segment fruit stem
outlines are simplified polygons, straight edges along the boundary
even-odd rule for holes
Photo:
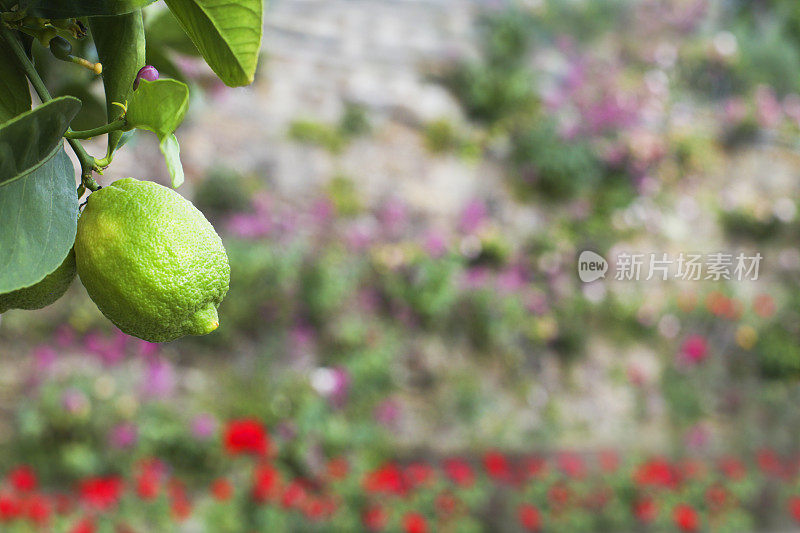
[[[52,98],[32,63],[23,49],[20,42],[9,28],[4,23],[0,23],[0,34],[5,39],[18,61],[20,65],[43,104],[53,99]],[[81,165],[81,178],[83,185],[93,191],[97,190],[99,187],[92,176],[93,170],[97,169],[95,162],[95,158],[87,153],[81,144],[76,139],[66,138],[78,158]],[[71,133],[69,127],[66,133]]]

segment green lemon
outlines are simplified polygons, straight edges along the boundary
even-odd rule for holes
[[[201,335],[209,333],[219,326],[217,308],[227,292],[230,278],[230,269],[226,253],[220,238],[203,214],[175,191],[152,182],[126,178],[117,181],[91,194],[79,219],[75,248],[78,274],[89,295],[103,314],[124,332],[151,342],[165,342],[187,335]]]
[[[31,310],[43,308],[55,302],[64,294],[74,279],[76,271],[76,262],[74,248],[67,255],[60,266],[38,283],[28,287],[0,295],[0,314],[10,309],[22,309]]]

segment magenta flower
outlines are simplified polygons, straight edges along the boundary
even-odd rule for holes
[[[461,215],[460,223],[459,227],[462,232],[469,234],[474,232],[479,229],[487,217],[487,209],[485,203],[481,200],[476,199],[468,203],[465,207]]]
[[[109,444],[113,447],[120,449],[124,449],[129,448],[135,445],[138,439],[138,430],[135,424],[128,422],[124,422],[112,428],[109,435]]]
[[[400,406],[398,402],[392,399],[386,399],[377,406],[374,412],[374,417],[377,422],[387,427],[392,427],[398,423],[401,412]]]
[[[216,419],[212,415],[204,413],[196,416],[191,423],[191,431],[194,437],[200,440],[207,440],[213,437],[216,432],[218,424]]]
[[[141,388],[143,395],[153,398],[162,398],[168,396],[173,392],[175,385],[175,379],[174,370],[171,363],[164,359],[159,357],[151,357],[147,362],[142,378]]]
[[[427,234],[424,240],[423,247],[430,257],[435,258],[442,257],[447,251],[447,242],[444,236],[440,233],[431,231]]]
[[[77,389],[68,389],[63,392],[61,400],[61,406],[68,414],[75,415],[81,414],[87,412],[89,408],[89,401],[86,395],[81,391]]]
[[[701,362],[708,356],[708,345],[706,339],[697,333],[686,338],[682,346],[680,354],[684,361],[694,364]]]
[[[258,238],[268,235],[271,231],[272,225],[269,220],[258,214],[241,213],[231,216],[227,223],[227,228],[229,232],[238,237],[251,239]]]
[[[51,347],[42,345],[38,347],[34,350],[33,356],[37,373],[46,371],[54,364],[57,357],[55,350]]]

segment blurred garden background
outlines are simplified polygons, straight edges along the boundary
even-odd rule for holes
[[[146,7],[149,64],[198,88],[180,137],[187,182],[180,190],[211,220],[223,238],[231,263],[231,290],[220,308],[219,331],[157,346],[113,330],[76,281],[65,298],[41,312],[11,311],[0,318],[0,531],[130,532],[381,531],[401,532],[544,531],[787,531],[800,529],[800,217],[800,5],[794,0],[530,0],[526,2],[446,0],[272,0],[267,9],[262,61],[253,87],[231,90],[218,83],[161,5]],[[578,255],[588,249],[610,259],[621,252],[762,254],[758,280],[613,280],[582,283],[577,276]],[[168,184],[168,175],[153,138],[134,137],[99,183],[131,175]],[[55,94],[73,94],[85,100],[77,128],[93,127],[105,120],[105,107],[93,93],[75,94],[86,72],[53,61],[46,80]]]

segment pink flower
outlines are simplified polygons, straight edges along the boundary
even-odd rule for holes
[[[155,398],[162,398],[171,394],[174,389],[175,383],[174,371],[171,363],[159,357],[152,357],[147,361],[145,370],[142,379],[141,388],[143,395]]]
[[[211,438],[215,434],[217,427],[217,421],[211,414],[201,414],[192,419],[191,428],[192,434],[197,438],[201,440],[206,440]]]
[[[681,349],[680,353],[683,359],[688,362],[694,364],[701,362],[708,356],[708,345],[706,339],[697,333],[686,338]]]
[[[462,213],[459,227],[462,232],[469,234],[475,232],[483,223],[487,217],[487,209],[485,203],[480,200],[473,200],[466,205]]]
[[[447,242],[442,234],[434,232],[430,232],[425,238],[423,243],[423,247],[430,257],[438,258],[444,255],[447,251]]]
[[[109,434],[109,444],[116,448],[122,449],[129,448],[136,444],[138,437],[138,431],[136,425],[128,422],[120,424],[114,427]]]
[[[398,421],[400,414],[400,405],[394,400],[389,399],[385,400],[376,407],[374,414],[376,421],[385,426],[393,426]]]

